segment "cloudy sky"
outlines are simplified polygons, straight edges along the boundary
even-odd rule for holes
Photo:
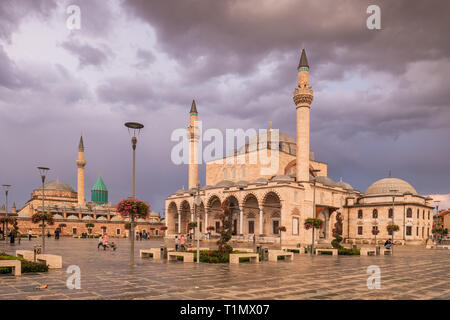
[[[438,194],[441,200],[440,208],[450,207],[450,40],[448,36],[450,3],[446,1],[376,1],[292,0],[204,1],[84,0],[80,1],[17,0],[0,2],[0,183],[13,184],[9,197],[20,209],[40,182],[37,165],[50,166],[49,180],[58,179],[76,188],[76,160],[79,137],[83,134],[86,153],[86,198],[90,200],[89,190],[101,173],[114,203],[129,195],[131,187],[131,156],[130,137],[123,124],[127,121],[138,121],[146,125],[138,140],[137,159],[137,197],[151,202],[153,210],[162,212],[166,196],[187,185],[187,167],[174,165],[169,158],[174,142],[170,141],[171,131],[188,126],[188,113],[192,99],[196,99],[200,118],[204,128],[267,128],[270,121],[283,132],[295,137],[295,108],[292,97],[302,42],[307,50],[315,98],[311,110],[311,145],[317,160],[329,162],[329,176],[337,181],[341,177],[362,192],[376,180],[387,176],[390,169],[393,176],[407,180],[423,195]],[[369,30],[366,26],[368,4],[378,4],[381,9],[381,30]],[[67,7],[73,3],[81,8],[81,30],[70,30],[66,27]],[[201,169],[202,184],[206,174]]]

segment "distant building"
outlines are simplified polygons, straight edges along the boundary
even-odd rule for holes
[[[82,136],[78,148],[78,158],[76,162],[78,169],[78,193],[69,185],[58,180],[49,182],[44,185],[44,202],[45,208],[42,208],[42,187],[35,189],[32,193],[30,198],[22,209],[18,211],[18,220],[19,232],[26,233],[31,229],[34,234],[41,234],[41,229],[39,225],[31,222],[31,216],[38,212],[47,212],[52,214],[55,221],[54,225],[50,225],[45,228],[53,234],[56,228],[61,228],[61,235],[72,236],[79,236],[83,233],[90,233],[94,235],[105,232],[111,237],[128,237],[128,231],[125,227],[125,224],[130,221],[129,218],[124,219],[116,210],[116,206],[112,203],[108,202],[108,191],[101,177],[99,177],[91,190],[91,202],[86,203],[84,195],[84,169],[86,162],[84,159],[84,144]],[[155,236],[160,236],[159,227],[163,225],[160,221],[159,215],[156,217],[154,213],[145,219],[137,219],[135,227],[136,231],[145,231]],[[85,226],[89,223],[94,223],[94,228],[88,228]]]
[[[435,217],[435,221],[436,225],[444,229],[446,229],[450,230],[450,209],[446,209],[448,210],[443,210],[436,214]]]

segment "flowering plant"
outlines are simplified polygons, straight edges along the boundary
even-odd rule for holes
[[[280,226],[275,229],[279,232],[282,231],[280,232],[285,232],[286,231],[286,227],[284,226]]]
[[[128,222],[124,224],[126,225],[123,227],[127,230],[130,230],[131,228],[131,224],[132,223]]]
[[[40,213],[36,213],[32,215],[31,220],[34,223],[38,223],[42,221],[47,221],[48,225],[52,225],[54,224],[54,220],[52,214],[48,213],[43,213],[45,214]]]
[[[374,228],[373,230],[372,228],[372,233],[373,235],[377,235],[379,232],[379,230]]]
[[[209,231],[213,231],[215,229],[214,226],[208,226],[207,229]]]
[[[92,223],[86,223],[85,227],[86,225],[86,228],[93,228],[94,226],[94,224]]]
[[[400,230],[398,229],[400,229],[398,225],[392,224],[388,224],[387,227],[386,226],[388,232],[390,233],[395,232]]]
[[[167,230],[167,226],[161,226],[159,229],[162,231]]]
[[[316,218],[307,218],[305,221],[304,226],[307,230],[313,227],[316,229],[320,229],[323,224],[323,220]]]
[[[117,204],[117,210],[122,216],[123,217],[134,216],[138,216],[143,218],[147,217],[148,214],[150,209],[150,204],[146,203],[146,202],[129,198],[128,199],[124,199]]]
[[[197,227],[197,222],[190,222],[189,224],[189,228],[192,229]]]

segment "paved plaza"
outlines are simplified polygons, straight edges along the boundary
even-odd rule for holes
[[[363,257],[357,256],[321,256],[295,255],[294,262],[265,262],[258,264],[245,263],[238,265],[171,262],[139,258],[139,249],[161,246],[162,240],[136,241],[136,267],[129,268],[129,239],[119,239],[117,251],[97,249],[97,239],[78,239],[64,238],[59,240],[47,239],[47,252],[63,256],[63,269],[36,274],[23,274],[20,278],[9,275],[0,275],[0,299],[186,299],[384,299],[450,299],[450,252],[446,250],[427,250],[423,247],[396,247],[394,256]],[[68,265],[78,265],[81,270],[81,290],[68,290],[65,282],[69,276],[66,272]],[[381,289],[368,290],[366,282],[369,276],[366,272],[369,265],[378,265],[381,269]],[[23,240],[21,245],[12,246],[0,241],[0,251],[14,254],[17,249],[32,249],[33,245],[41,243],[38,238],[31,241]],[[36,286],[48,284],[48,289],[37,291]],[[241,243],[235,247],[244,247]]]

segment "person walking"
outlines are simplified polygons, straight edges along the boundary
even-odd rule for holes
[[[30,242],[32,238],[32,233],[31,228],[28,232],[28,238]]]
[[[181,234],[180,239],[181,249],[184,250],[186,249],[185,244],[186,242],[184,234]]]
[[[106,233],[104,233],[103,236],[103,240],[102,245],[103,243],[104,250],[106,250],[108,243],[108,238]]]
[[[175,251],[178,251],[179,249],[180,243],[180,241],[177,235],[175,238]]]
[[[98,247],[97,247],[99,251],[100,246],[104,245],[103,244],[103,238],[102,234],[99,238]]]
[[[140,230],[139,235],[139,240],[142,241],[142,233]]]

